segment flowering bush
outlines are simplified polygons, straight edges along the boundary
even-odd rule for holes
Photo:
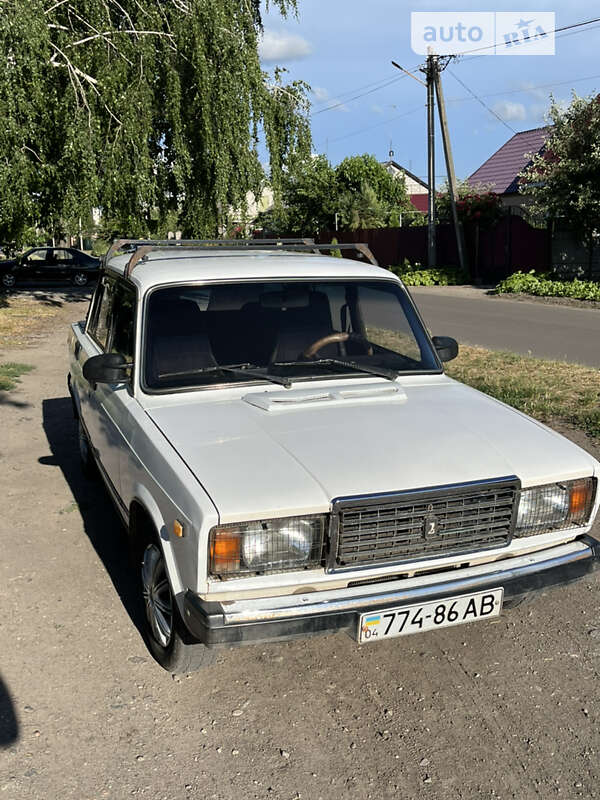
[[[524,293],[537,296],[560,297],[567,297],[575,299],[600,301],[600,284],[592,281],[584,281],[576,279],[570,281],[554,280],[549,278],[544,274],[536,274],[534,269],[529,272],[518,271],[501,282],[496,288],[498,293]]]
[[[500,196],[490,191],[468,191],[461,185],[459,192],[459,197],[457,201],[457,211],[459,219],[464,223],[477,223],[484,227],[494,224],[503,215]],[[451,207],[448,192],[438,194],[437,198],[438,208],[438,216],[442,219],[451,219]]]

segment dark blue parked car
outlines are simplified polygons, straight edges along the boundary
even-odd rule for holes
[[[74,248],[64,247],[47,247],[32,248],[15,259],[0,261],[0,281],[2,286],[7,289],[13,288],[17,283],[28,283],[62,281],[68,281],[77,286],[84,286],[91,280],[96,278],[99,270],[100,260]]]

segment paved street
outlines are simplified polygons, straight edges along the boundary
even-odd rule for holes
[[[600,312],[594,309],[578,308],[499,298],[487,295],[484,290],[447,287],[412,287],[410,290],[432,334],[453,336],[460,342],[509,351],[600,367]]]

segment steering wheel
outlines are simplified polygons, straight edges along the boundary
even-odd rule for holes
[[[332,333],[317,340],[307,347],[301,355],[302,358],[311,359],[324,347],[329,344],[336,343],[345,343],[350,340],[353,341],[359,341],[367,345],[367,353],[369,356],[373,355],[373,350],[368,340],[360,334],[344,332],[342,333]]]

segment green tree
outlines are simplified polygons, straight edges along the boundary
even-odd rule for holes
[[[124,234],[145,235],[163,228],[176,212],[178,225],[188,235],[215,235],[224,227],[230,207],[242,207],[248,189],[257,190],[264,175],[257,155],[261,131],[269,150],[271,179],[278,198],[286,162],[293,155],[311,152],[305,83],[297,81],[285,85],[283,70],[268,76],[261,68],[258,51],[261,23],[259,0],[125,0],[103,3],[92,0],[3,0],[0,15],[0,50],[3,60],[0,82],[0,239],[20,239],[28,225],[75,231],[80,217],[89,225],[93,207],[101,207],[112,228]],[[295,0],[272,0],[283,14],[295,11]]]
[[[363,182],[358,189],[348,189],[338,197],[338,206],[341,225],[343,229],[353,230],[384,227],[388,213],[385,204],[378,198],[374,188],[370,184]]]
[[[592,279],[592,260],[600,229],[600,96],[581,98],[574,94],[572,102],[566,109],[553,100],[549,114],[552,124],[551,130],[544,152],[533,157],[531,165],[521,174],[521,192],[533,198],[533,212],[552,218],[563,218],[586,245],[588,250],[588,278]]]
[[[371,187],[381,209],[380,224],[374,227],[381,227],[389,223],[392,214],[397,221],[397,214],[415,211],[408,197],[404,180],[389,173],[374,155],[364,154],[346,158],[338,166],[335,171],[340,195],[345,196],[349,193],[364,196],[360,202],[364,205],[366,187]]]
[[[404,181],[390,175],[374,156],[366,154],[345,159],[334,169],[325,156],[321,155],[294,159],[282,176],[281,206],[262,216],[260,222],[271,232],[305,235],[311,235],[323,230],[333,230],[337,212],[339,225],[343,228],[355,229],[359,227],[380,227],[393,224],[398,225],[400,214],[406,214],[406,219],[414,218],[414,210],[407,196]]]
[[[283,180],[282,205],[280,210],[283,226],[288,232],[300,235],[307,235],[334,228],[335,207],[338,190],[335,171],[325,156],[319,155],[296,160]]]

